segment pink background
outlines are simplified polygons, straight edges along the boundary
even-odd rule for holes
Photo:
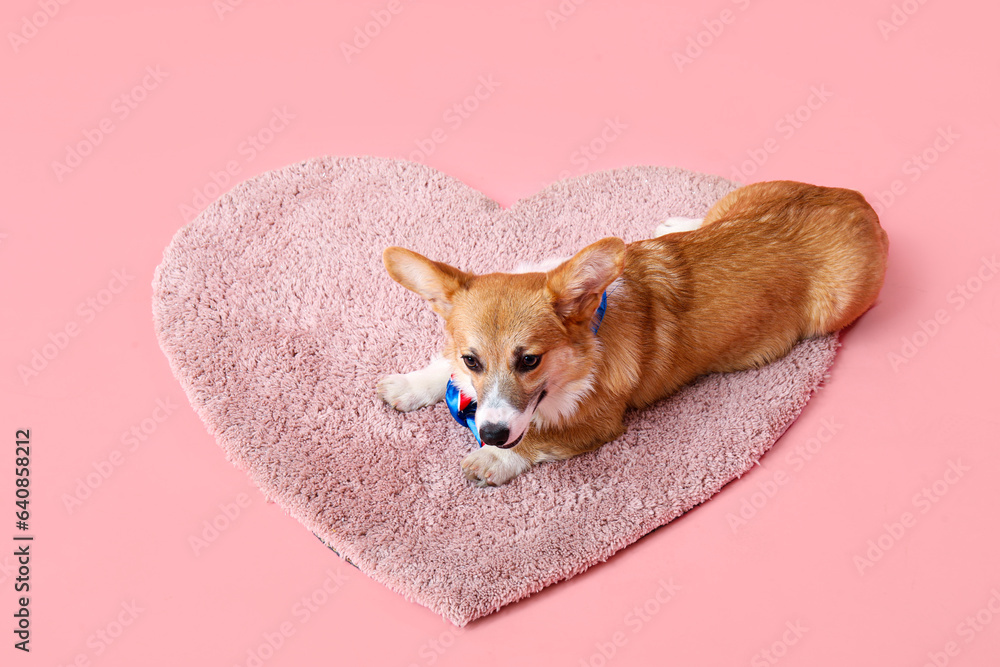
[[[352,3],[241,1],[10,0],[3,5],[3,214],[0,221],[0,310],[3,314],[2,437],[0,599],[3,664],[92,665],[648,665],[995,665],[1000,649],[1000,541],[997,536],[997,372],[1000,368],[1000,268],[989,263],[1000,251],[996,184],[1000,139],[997,80],[1000,64],[995,3],[734,1],[473,3],[399,0]],[[891,266],[880,303],[847,333],[829,382],[758,468],[710,501],[586,573],[458,631],[437,616],[364,577],[259,494],[224,457],[188,405],[155,340],[151,319],[151,276],[169,239],[208,200],[241,179],[321,154],[412,157],[466,181],[506,205],[563,176],[636,164],[672,165],[752,181],[786,178],[859,189],[878,205],[891,240]],[[31,654],[14,650],[14,432],[31,428]],[[361,45],[348,59],[341,44]]]

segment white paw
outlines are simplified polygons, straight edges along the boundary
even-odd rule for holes
[[[656,227],[654,234],[654,238],[673,233],[691,231],[700,227],[703,221],[701,218],[671,217]]]
[[[411,411],[431,404],[425,392],[420,391],[420,387],[416,387],[405,374],[394,374],[383,378],[378,384],[378,394],[385,402],[397,410],[405,412]]]
[[[451,372],[449,362],[439,357],[434,360],[425,368],[405,374],[395,374],[387,376],[379,382],[377,388],[378,394],[387,404],[400,411],[407,412],[436,403],[444,399],[448,382]]]
[[[461,466],[466,478],[480,487],[503,485],[531,467],[531,463],[513,449],[502,449],[492,446],[484,446],[466,456],[463,460]]]

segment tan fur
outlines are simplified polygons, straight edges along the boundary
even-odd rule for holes
[[[753,184],[734,191],[713,206],[700,229],[627,244],[617,239],[600,240],[548,273],[472,275],[398,248],[386,249],[385,264],[394,279],[426,298],[445,319],[448,338],[444,353],[460,379],[478,392],[498,385],[516,408],[523,411],[544,386],[549,393],[590,377],[593,387],[567,416],[549,419],[540,406],[522,440],[511,450],[530,463],[570,458],[621,436],[625,409],[647,407],[702,374],[740,370],[766,364],[786,354],[798,340],[835,331],[853,322],[874,303],[884,279],[888,242],[874,211],[858,192],[785,181]],[[603,292],[619,277],[597,336],[591,332],[591,320]],[[518,371],[518,354],[542,354],[540,365],[529,372]],[[466,475],[482,483],[499,483],[489,471],[466,465]],[[472,353],[483,362],[482,372],[469,372],[460,356]]]

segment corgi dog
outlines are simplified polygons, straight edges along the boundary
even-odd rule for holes
[[[465,457],[461,465],[467,479],[480,486],[502,485],[540,463],[572,458],[621,436],[625,410],[646,407],[702,375],[760,367],[786,354],[799,340],[834,332],[852,323],[874,304],[884,280],[889,242],[874,210],[859,192],[786,181],[747,185],[728,194],[713,206],[703,220],[670,219],[656,230],[656,238],[629,243],[609,237],[587,246],[571,258],[521,272],[476,275],[395,246],[385,249],[382,259],[391,278],[425,299],[444,320],[446,339],[442,355],[425,368],[384,378],[377,388],[382,399],[397,410],[410,411],[444,400],[450,383],[477,404],[472,429],[483,446]]]

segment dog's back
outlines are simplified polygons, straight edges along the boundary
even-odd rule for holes
[[[858,192],[779,180],[740,188],[716,203],[698,230],[628,244],[625,266],[626,285],[635,292],[630,300],[643,302],[650,315],[646,332],[630,332],[646,336],[643,382],[638,385],[630,403],[636,407],[649,404],[702,373],[737,370],[764,365],[788,352],[799,339],[833,332],[853,322],[874,303],[884,279],[888,242],[874,211]]]

